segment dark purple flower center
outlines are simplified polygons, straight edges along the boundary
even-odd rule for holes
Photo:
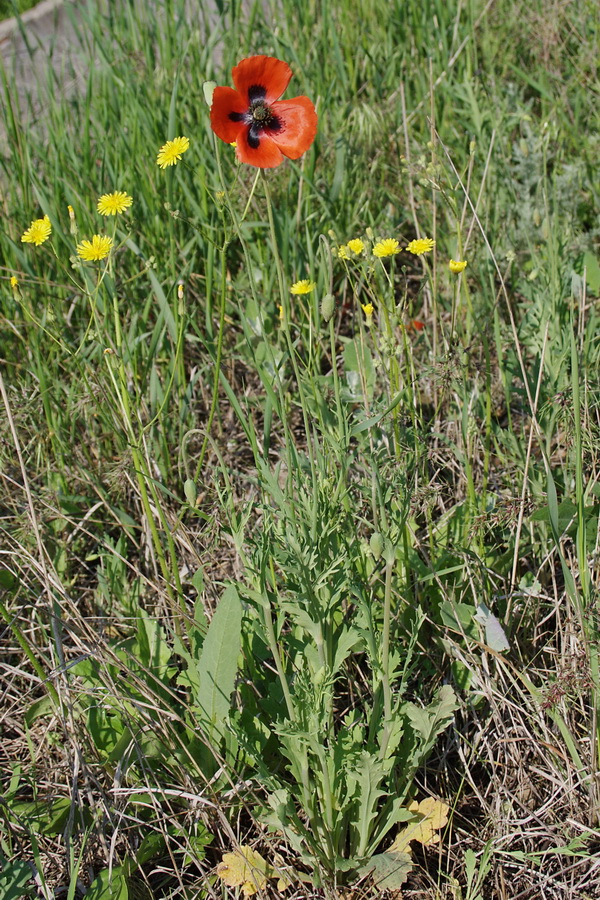
[[[258,149],[260,142],[260,136],[264,131],[271,132],[278,132],[283,128],[281,120],[265,102],[266,88],[260,85],[252,85],[248,90],[249,108],[245,113],[229,112],[229,119],[234,122],[243,122],[248,128],[248,144],[253,149]]]

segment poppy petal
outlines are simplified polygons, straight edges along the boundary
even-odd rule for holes
[[[262,133],[258,140],[258,146],[252,147],[249,142],[249,130],[246,126],[239,134],[237,138],[236,155],[241,162],[261,168],[273,168],[281,164],[284,158],[281,151],[269,135]]]
[[[260,55],[246,58],[231,70],[234,84],[248,106],[254,100],[262,99],[269,104],[276,100],[285,92],[293,73],[287,63],[272,57]]]
[[[211,127],[218,137],[229,144],[237,140],[241,129],[245,129],[243,118],[247,111],[245,101],[237,91],[228,87],[215,87],[210,113]]]
[[[279,101],[272,104],[272,109],[280,123],[279,129],[275,132],[269,134],[285,156],[291,159],[297,159],[308,150],[314,140],[317,130],[317,115],[313,104],[307,97],[301,96],[285,101]]]

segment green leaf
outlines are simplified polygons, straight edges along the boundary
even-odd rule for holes
[[[137,645],[140,654],[134,653],[143,665],[162,674],[166,672],[171,656],[171,651],[167,642],[165,633],[158,619],[149,616],[144,610],[140,609],[137,624]]]
[[[97,705],[91,705],[88,711],[88,728],[93,740],[97,751],[103,754],[108,754],[112,751],[122,735],[124,730],[124,726],[120,717],[115,715],[109,715],[105,709]]]
[[[129,892],[127,884],[127,878],[120,866],[112,869],[112,872],[107,869],[103,870],[92,883],[88,889],[85,895],[86,900],[128,900],[129,896]]]
[[[550,504],[541,508],[536,510],[530,517],[530,521],[542,521],[551,523],[553,520],[558,533],[562,535],[573,522],[577,514],[577,507],[571,500],[567,499],[557,503],[552,503],[552,509]]]
[[[164,835],[156,830],[146,835],[143,839],[136,853],[135,860],[137,866],[141,866],[153,858],[163,854],[166,850],[166,843]]]
[[[37,891],[35,885],[27,886],[27,882],[33,878],[33,870],[25,861],[20,860],[7,864],[1,856],[0,858],[1,869],[0,874],[0,897],[4,900],[19,900],[24,897],[37,896]]]
[[[371,872],[373,881],[380,890],[400,890],[413,866],[411,856],[406,853],[382,853],[374,855],[358,872],[358,876],[365,876]]]
[[[357,629],[344,627],[341,632],[335,644],[333,665],[331,674],[335,675],[338,671],[350,652],[356,649],[357,645],[362,644],[363,638]]]
[[[230,711],[230,698],[235,686],[241,643],[242,606],[237,590],[233,584],[224,591],[211,622],[203,645],[201,657],[197,664],[197,671],[199,682],[199,690],[196,700],[206,717],[209,727],[214,727],[220,733]]]
[[[589,250],[584,252],[582,260],[582,271],[585,266],[586,279],[590,293],[596,297],[600,296],[600,262],[597,256]]]
[[[418,753],[420,759],[424,758],[433,746],[437,736],[447,728],[457,707],[456,697],[451,685],[443,685],[440,689],[436,698],[427,708],[421,708],[412,703],[405,703],[404,709],[414,731],[421,736],[421,744]]]
[[[358,340],[348,341],[344,349],[344,366],[346,374],[347,390],[347,399],[355,399],[361,397],[363,392],[363,384],[368,395],[372,396],[375,380],[375,372],[371,352],[366,344],[361,344]]]
[[[112,749],[107,755],[107,761],[112,762],[123,760],[128,749],[132,743],[133,736],[131,730],[126,726],[123,732]]]
[[[50,803],[44,800],[22,801],[16,801],[11,804],[11,812],[20,820],[35,832],[49,836],[61,834],[65,829],[71,815],[72,803],[70,797],[61,797]],[[91,824],[92,816],[88,808],[81,809],[77,807],[73,810],[74,820],[74,828],[81,828]]]
[[[463,603],[444,600],[440,606],[440,614],[443,625],[451,630],[467,636],[473,639],[477,639],[478,635],[477,631],[473,623],[473,618],[475,613],[475,609],[472,605]]]
[[[379,789],[386,773],[385,767],[378,758],[366,751],[362,751],[355,766],[347,774],[348,790],[352,793],[357,812],[355,822],[355,826],[358,831],[358,855],[361,856],[365,853],[374,823],[375,813],[380,798],[385,796],[385,792]]]
[[[194,574],[191,579],[192,584],[196,590],[200,596],[204,591],[205,586],[204,573],[203,568],[199,567]]]
[[[13,592],[18,585],[18,579],[11,571],[3,567],[0,571],[0,589],[2,589]]]
[[[51,695],[47,694],[33,702],[28,708],[25,713],[24,720],[29,728],[37,718],[52,714],[55,708]]]
[[[387,408],[381,412],[373,416],[369,416],[361,421],[357,421],[351,428],[351,435],[356,436],[376,426],[392,411],[398,406],[403,397],[403,393],[398,393]]]

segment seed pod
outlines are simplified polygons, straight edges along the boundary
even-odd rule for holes
[[[329,322],[334,313],[335,309],[335,300],[332,294],[328,292],[322,300],[320,310],[323,318],[325,322]]]
[[[382,535],[378,532],[374,532],[371,536],[369,543],[371,552],[373,556],[376,561],[380,558],[383,550],[384,543]]]
[[[187,478],[184,484],[184,492],[186,499],[190,506],[194,506],[196,502],[197,496],[197,488],[195,483],[193,479]]]

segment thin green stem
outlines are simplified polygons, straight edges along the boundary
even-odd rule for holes
[[[393,545],[388,541],[385,551],[386,564],[385,569],[385,584],[383,618],[382,647],[382,656],[381,660],[384,709],[384,724],[380,752],[380,757],[383,761],[386,756],[392,722],[392,696],[390,678],[390,652],[391,607],[392,577],[395,560],[395,551]]]
[[[290,323],[290,307],[289,294],[286,288],[282,262],[279,250],[273,210],[273,205],[267,178],[262,169],[261,172],[262,181],[265,193],[273,254],[275,259],[281,304],[283,311],[283,330],[298,389],[303,420],[307,443],[307,450],[310,461],[313,486],[313,495],[316,500],[317,494],[317,471],[314,456],[314,450],[312,440],[312,431],[308,417],[308,405],[298,364],[297,355],[291,338]],[[315,537],[317,528],[316,517],[316,502],[313,505],[313,517],[312,530]]]
[[[198,481],[210,438],[211,429],[218,403],[219,385],[222,358],[227,292],[227,254],[228,240],[226,240],[220,252],[221,256],[221,274],[220,295],[219,322],[215,363],[215,370],[211,403],[204,438],[195,472],[194,481]]]
[[[11,615],[3,603],[0,602],[0,614],[8,627],[12,632],[16,640],[32,666],[35,672],[40,679],[41,683],[46,685],[54,703],[58,706],[60,703],[58,693],[49,679],[37,656],[31,649],[28,643],[20,629],[16,624],[14,615]]]

